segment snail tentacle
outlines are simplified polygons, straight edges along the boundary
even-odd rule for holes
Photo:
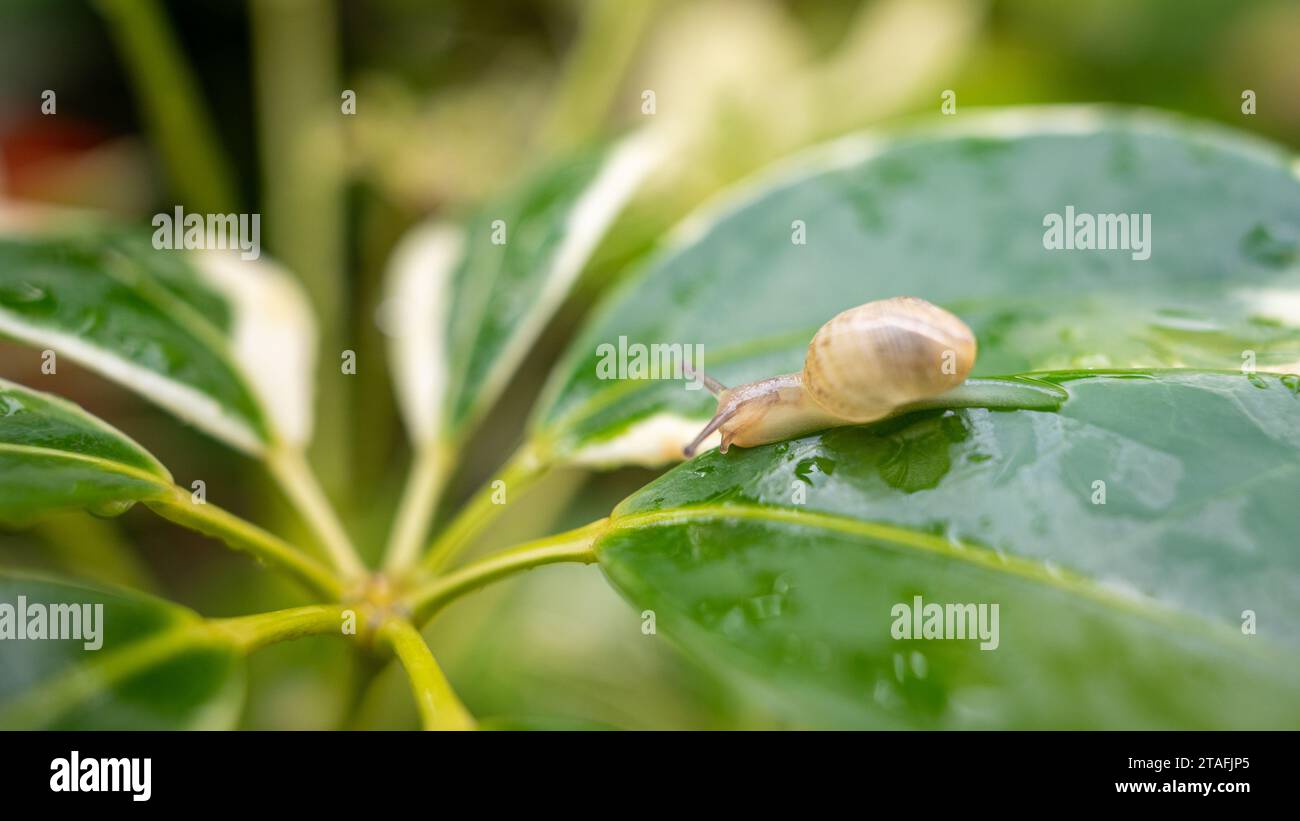
[[[684,455],[688,458],[693,457],[700,446],[710,435],[734,416],[737,410],[736,406],[730,406],[715,415],[695,439],[684,448]],[[729,444],[725,436],[719,451],[725,453]]]
[[[699,377],[703,385],[713,396],[718,397],[727,389],[724,385],[704,372],[700,370]],[[695,379],[696,374],[695,370],[687,363],[683,362],[683,372],[685,377],[689,380]]]

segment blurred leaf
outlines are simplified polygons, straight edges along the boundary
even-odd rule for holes
[[[867,427],[843,428],[782,444],[705,455],[671,471],[622,503],[596,546],[602,567],[636,610],[654,610],[658,629],[735,682],[743,692],[795,726],[947,728],[1086,727],[1163,728],[1300,727],[1300,686],[1294,677],[1300,646],[1291,627],[1300,616],[1300,552],[1296,552],[1294,507],[1300,491],[1300,378],[1182,371],[1047,375],[1071,394],[1059,413],[966,411],[922,412]],[[982,651],[980,640],[892,639],[897,605],[983,603],[1000,608],[996,648]],[[1246,610],[1257,619],[1259,635],[1243,635]],[[1097,480],[1104,481],[1104,504],[1096,504]],[[798,504],[793,488],[804,488],[807,502]]]
[[[596,366],[600,343],[703,344],[705,369],[728,385],[800,369],[806,344],[821,324],[840,311],[873,299],[905,294],[921,296],[954,311],[973,327],[981,345],[976,375],[1065,368],[1191,367],[1236,370],[1253,350],[1259,371],[1291,371],[1300,363],[1300,276],[1294,264],[1300,244],[1300,184],[1282,150],[1221,129],[1145,112],[1071,107],[961,115],[955,127],[845,138],[781,167],[689,218],[667,250],[601,306],[556,368],[532,424],[542,453],[552,461],[609,464],[671,460],[715,410],[711,397],[670,380],[600,380]],[[1071,205],[1080,213],[1151,214],[1151,259],[1136,261],[1128,250],[1057,253],[1044,249],[1044,218]],[[791,242],[796,221],[804,222],[807,245]]]
[[[952,81],[985,16],[986,3],[967,0],[884,0],[855,4],[793,4],[747,0],[699,0],[665,6],[631,76],[623,103],[624,121],[646,121],[639,94],[652,90],[658,98],[653,123],[678,141],[609,242],[617,260],[653,241],[708,196],[761,167],[812,143],[922,107],[931,110],[939,104],[938,90]],[[863,82],[863,77],[889,77],[888,82]],[[963,76],[962,88],[975,79]]]
[[[440,222],[428,222],[413,229],[395,250],[388,278],[385,326],[391,337],[390,353],[401,407],[412,439],[418,444],[460,440],[494,400],[567,293],[605,230],[656,159],[656,144],[642,134],[607,149],[589,151],[550,166],[519,189],[478,211],[463,230]]]
[[[103,646],[91,651],[82,639],[6,640],[0,643],[0,727],[7,729],[219,729],[232,727],[239,714],[244,685],[242,660],[230,641],[217,636],[190,610],[139,594],[100,591],[57,582],[0,574],[0,607],[45,606],[72,605],[83,611],[102,607],[102,616],[94,619]],[[15,612],[13,618],[26,618],[27,614]],[[89,622],[82,621],[83,636]]]
[[[105,514],[122,513],[136,501],[165,497],[172,489],[172,478],[165,468],[130,438],[66,401],[0,380],[0,522],[26,523],[50,511],[84,508]]]
[[[154,573],[140,555],[138,546],[130,541],[117,522],[82,512],[69,512],[42,518],[35,528],[35,534],[39,539],[43,553],[52,559],[61,574],[71,574],[92,584],[124,587],[147,593],[157,593],[159,589]]]
[[[338,594],[337,579],[322,565],[271,534],[203,500],[196,504],[190,493],[173,485],[170,474],[149,454],[129,438],[66,401],[0,381],[0,523],[27,524],[51,511],[84,508],[100,515],[119,515],[138,501],[145,501],[156,513],[183,526],[222,540],[229,546],[249,553],[265,564],[288,572],[317,591],[330,595]]]
[[[315,326],[303,293],[290,276],[269,263],[242,260],[237,252],[156,250],[143,236],[124,230],[25,223],[25,232],[0,234],[0,335],[69,358],[133,390],[202,430],[247,453],[260,455],[282,442],[298,448],[310,439]]]

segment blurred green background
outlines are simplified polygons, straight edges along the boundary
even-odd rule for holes
[[[596,296],[652,250],[667,228],[720,188],[804,144],[902,117],[938,117],[943,91],[956,93],[957,115],[974,106],[1105,101],[1172,108],[1300,146],[1300,3],[1199,0],[966,2],[962,0],[807,1],[791,0],[172,0],[4,0],[0,5],[0,198],[102,209],[146,228],[151,215],[182,203],[189,210],[260,212],[265,251],[299,272],[321,312],[323,336],[317,464],[366,552],[379,551],[410,457],[394,408],[376,316],[383,269],[394,241],[414,222],[432,213],[456,219],[566,149],[646,125],[673,132],[681,148],[621,217],[587,272],[473,442],[443,505],[443,516],[498,467],[515,445],[548,368]],[[433,647],[472,712],[625,727],[724,727],[767,722],[679,656],[665,637],[641,635],[639,616],[613,593],[594,567],[556,565],[457,602],[428,632]],[[299,592],[216,545],[140,511],[110,521],[72,514],[20,532],[0,532],[0,562],[154,590],[213,616],[232,615],[305,603]],[[349,693],[354,661],[343,643],[312,639],[271,648],[253,657],[246,727],[415,726],[406,684],[389,671],[358,705]],[[100,378],[61,362],[57,376],[40,382],[126,430],[167,464],[182,485],[201,475],[221,505],[293,536],[294,521],[255,466]],[[561,470],[528,494],[478,547],[482,551],[595,519],[654,474],[628,470],[601,477]],[[0,377],[35,385],[40,354],[0,343]],[[357,351],[358,375],[342,378],[335,363],[341,350]],[[171,51],[192,71],[175,74],[159,58]],[[356,114],[339,111],[344,89],[356,93]],[[1242,93],[1256,92],[1257,114],[1242,114]],[[56,114],[40,111],[46,89],[56,92]],[[654,114],[643,111],[645,90],[654,91]]]

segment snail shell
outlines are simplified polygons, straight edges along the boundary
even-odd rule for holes
[[[953,314],[917,297],[897,297],[868,303],[842,312],[823,325],[810,343],[802,372],[782,375],[728,389],[711,380],[707,380],[719,398],[717,415],[685,451],[689,457],[715,429],[722,433],[722,453],[732,444],[747,447],[779,441],[817,430],[878,420],[909,404],[947,392],[964,382],[976,359],[977,342],[969,327]]]
[[[822,326],[809,345],[802,374],[804,388],[818,405],[846,421],[863,423],[883,418],[900,406],[943,393],[964,382],[976,357],[976,339],[967,325],[947,311],[917,297],[898,297],[872,302],[844,311]]]

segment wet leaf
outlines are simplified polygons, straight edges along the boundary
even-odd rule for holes
[[[1292,627],[1300,617],[1300,554],[1297,550],[1295,504],[1300,495],[1300,378],[1182,371],[1046,375],[1070,393],[1058,412],[923,411],[865,427],[842,428],[785,443],[704,455],[669,472],[623,502],[596,546],[602,568],[636,611],[654,610],[659,631],[725,676],[749,699],[794,726],[946,728],[1181,728],[1300,727],[1300,641]],[[909,625],[932,605],[998,606],[998,630],[985,608],[985,640],[955,638],[956,618],[942,640],[892,633],[905,606]]]
[[[97,590],[49,580],[0,573],[0,630],[17,630],[15,619],[26,618],[30,636],[36,613],[59,614],[75,638],[21,639],[7,635],[0,643],[0,729],[219,729],[233,727],[239,716],[244,687],[243,659],[232,643],[213,632],[190,610],[140,594]]]
[[[24,524],[52,511],[83,508],[102,515],[114,515],[124,511],[137,501],[163,497],[171,491],[172,477],[160,463],[128,437],[65,400],[0,380],[0,523]]]
[[[565,297],[608,227],[656,160],[657,143],[644,133],[608,147],[581,152],[546,167],[518,188],[479,209],[462,227],[434,220],[412,229],[395,250],[388,277],[384,325],[390,336],[390,351],[400,403],[410,435],[418,445],[442,439],[454,443],[485,413]]]
[[[147,233],[76,222],[43,219],[0,234],[0,336],[63,356],[127,387],[206,432],[246,452],[259,455],[281,442],[298,448],[310,440],[313,416],[311,407],[316,335],[314,320],[300,287],[289,275],[265,260],[243,260],[236,251],[178,251],[154,248]]]
[[[1236,371],[1250,352],[1259,371],[1291,372],[1300,365],[1300,273],[1290,264],[1300,237],[1300,185],[1285,151],[1247,136],[1162,115],[1105,108],[1020,109],[962,116],[950,127],[846,138],[785,164],[695,215],[647,268],[603,303],[554,372],[532,426],[541,451],[555,461],[601,465],[671,462],[715,408],[706,391],[684,391],[682,381],[600,379],[597,368],[602,343],[702,345],[704,369],[728,386],[800,369],[811,335],[832,315],[870,300],[910,293],[951,309],[971,325],[980,343],[975,376],[1080,368],[1191,367]],[[1045,218],[1069,207],[1078,213],[1151,215],[1150,256],[1144,261],[1131,236],[1132,250],[1049,250],[1044,247]],[[897,466],[900,482],[922,481],[914,466]]]

